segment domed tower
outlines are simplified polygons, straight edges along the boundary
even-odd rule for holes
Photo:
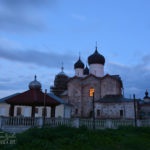
[[[89,69],[86,64],[86,67],[84,69],[84,75],[89,75]]]
[[[146,89],[144,100],[144,102],[149,103],[150,103],[150,99],[148,91]]]
[[[84,65],[85,64],[81,61],[80,56],[78,60],[74,65],[75,73],[75,75],[79,77],[83,77]]]
[[[55,95],[60,97],[62,93],[66,90],[67,90],[67,84],[69,77],[64,73],[63,68],[64,70],[63,66],[61,67],[62,71],[55,76],[54,82],[54,86],[51,86],[50,88],[51,92],[55,94]]]
[[[34,81],[31,81],[29,84],[29,89],[32,90],[41,90],[41,83],[35,79],[37,78],[35,74]]]
[[[92,55],[91,54],[88,58],[89,69],[89,73],[94,75],[98,77],[103,77],[104,75],[104,69],[105,59],[103,55],[99,54],[98,50],[97,49],[97,45],[95,51]]]

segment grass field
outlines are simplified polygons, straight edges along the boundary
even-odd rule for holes
[[[144,127],[140,128],[128,127],[123,127],[118,129],[112,130],[114,129],[97,130],[95,131],[89,130],[83,127],[83,128],[76,129],[78,128],[59,127],[57,128],[36,128],[30,129],[27,131],[23,133],[19,134],[16,135],[16,144],[6,144],[0,145],[0,150],[7,150],[11,149],[12,150],[150,150],[150,128],[146,128]]]

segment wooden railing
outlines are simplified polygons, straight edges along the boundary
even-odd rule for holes
[[[41,117],[37,118],[25,117],[0,117],[0,127],[1,129],[7,126],[7,127],[9,126],[16,127],[16,128],[20,126],[37,127],[41,127],[44,125],[52,127],[62,126],[63,125],[71,127],[79,127],[84,126],[88,128],[93,128],[93,122],[95,125],[95,129],[99,129],[112,128],[116,129],[117,128],[120,126],[135,126],[135,120],[113,120],[109,119],[103,120],[98,120],[96,119],[94,123],[92,119],[84,119],[74,118],[70,119],[62,118],[45,118],[45,120]],[[150,127],[150,120],[137,120],[137,122],[136,126],[140,127],[141,126],[145,126]]]
[[[80,119],[79,125],[81,126],[79,127],[84,126],[88,128],[93,128],[93,123],[94,123],[92,119]],[[107,121],[105,120],[95,120],[95,128],[97,129],[101,129],[106,128],[107,124],[106,126]]]
[[[54,127],[59,126],[72,126],[72,119],[60,118],[46,118],[45,121],[45,125],[54,126]]]
[[[6,125],[4,126],[34,126],[38,125],[38,118],[24,117],[3,117],[2,120],[2,124],[1,122],[2,126]]]
[[[150,127],[150,120],[140,120],[140,122],[141,126],[146,127]]]

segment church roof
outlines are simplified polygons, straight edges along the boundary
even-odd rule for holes
[[[146,90],[145,94],[144,99],[150,99],[148,91]]]
[[[88,58],[88,61],[89,65],[92,64],[100,64],[104,65],[105,64],[105,60],[104,56],[99,53],[97,49],[97,45],[95,51],[92,55],[91,54]]]
[[[63,104],[67,104],[65,101],[52,93],[48,93],[46,94],[59,102],[59,103]]]
[[[46,94],[39,90],[30,90],[26,91],[22,93],[18,94],[8,98],[6,100],[5,99],[6,103],[14,105],[18,105],[31,106],[43,106],[44,104],[44,98],[45,96],[45,100],[46,106],[55,106],[60,104],[60,102],[55,99],[56,98],[49,96],[51,95]]]
[[[124,98],[122,95],[107,95],[105,96],[99,100],[95,102],[109,103],[114,103],[119,102],[117,103],[126,102],[133,102],[133,99]]]
[[[120,76],[118,75],[112,75],[106,74],[105,76],[101,78],[102,80],[108,77],[113,78],[111,79],[116,80],[120,82],[122,88],[123,86],[123,84]]]
[[[81,61],[80,56],[78,60],[74,65],[75,70],[77,68],[84,68],[84,63]]]
[[[86,64],[86,67],[84,69],[84,75],[89,75],[89,69]]]
[[[82,77],[74,76],[70,78],[69,77],[68,83],[71,81],[75,79],[80,80],[84,78]]]
[[[62,62],[61,72],[56,75],[57,76],[61,77],[59,76],[63,77],[67,77],[67,78],[69,77],[65,74],[63,64]]]
[[[93,78],[100,80],[104,80],[104,79],[109,77],[113,79],[114,80],[116,80],[120,82],[122,88],[123,86],[122,81],[119,75],[111,75],[107,74],[103,77],[98,77],[92,74],[90,74],[84,77],[83,77],[74,76],[67,81],[70,82],[70,81],[75,79],[82,80],[86,80],[91,77],[95,77]]]

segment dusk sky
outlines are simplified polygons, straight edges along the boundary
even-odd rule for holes
[[[70,77],[74,76],[74,63],[78,60],[79,52],[82,60],[86,65],[88,56],[94,52],[97,40],[98,51],[104,56],[106,61],[104,69],[105,74],[119,74],[121,77],[123,82],[125,95],[128,98],[135,93],[137,98],[143,98],[146,88],[150,93],[150,0],[0,0],[0,98],[19,92],[22,92],[28,89],[29,82],[33,80],[36,73],[37,77],[37,80],[41,82],[43,91],[50,88],[56,75],[61,71],[61,63],[64,62],[64,72]]]

